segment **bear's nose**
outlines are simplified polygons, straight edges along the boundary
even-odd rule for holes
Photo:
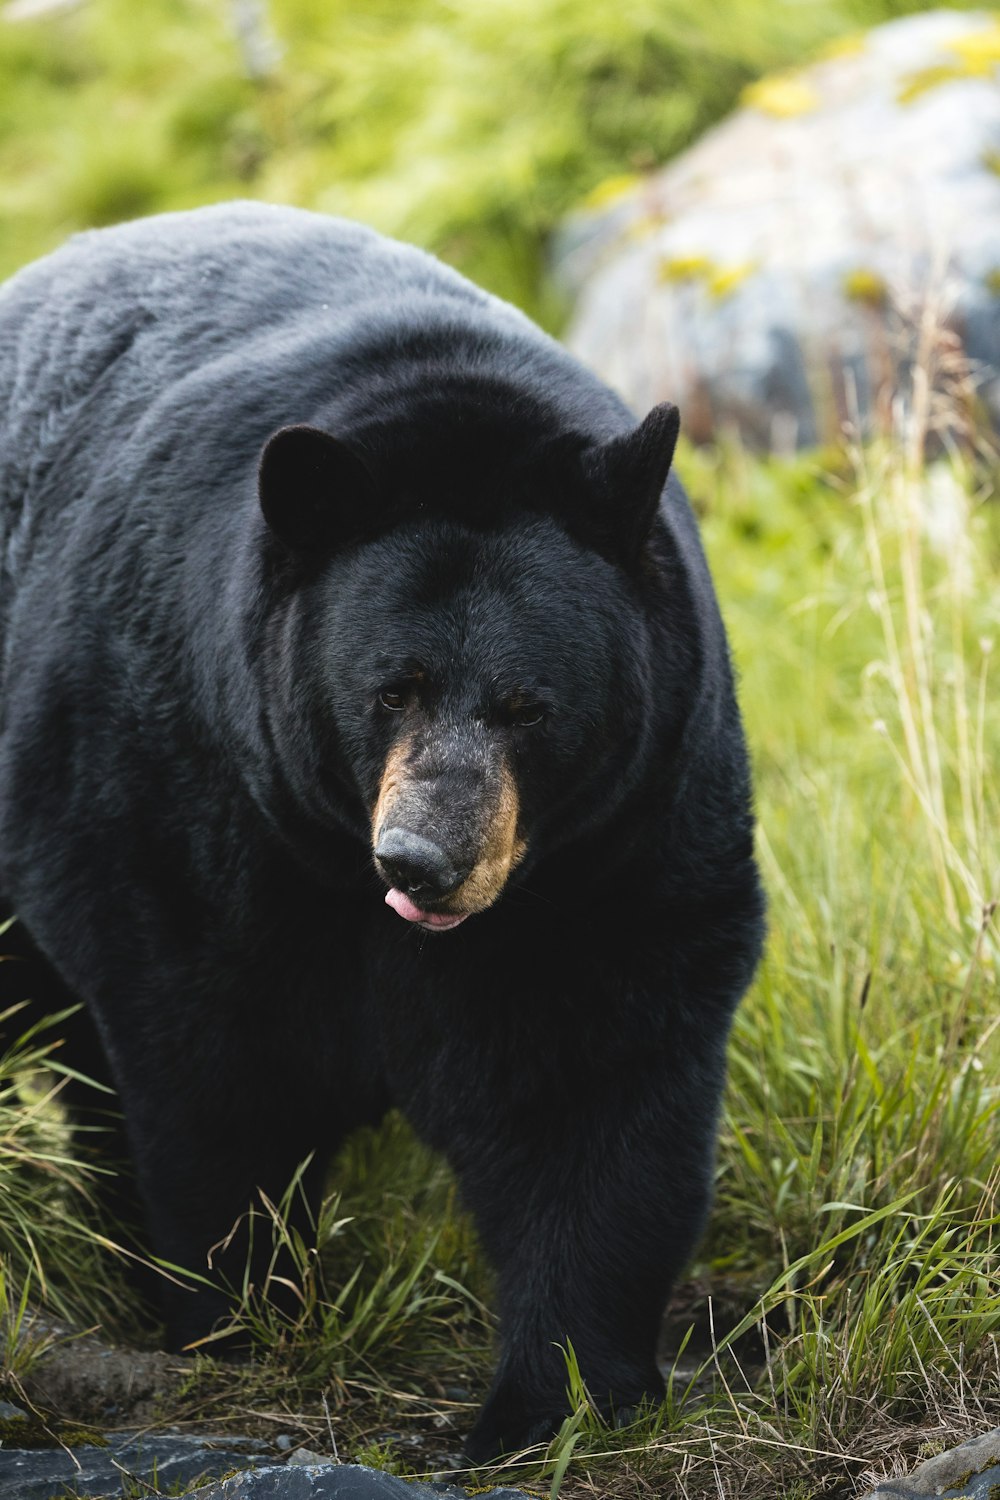
[[[461,882],[462,877],[440,847],[431,840],[402,828],[391,827],[381,830],[374,853],[385,874],[396,887],[415,899],[434,900],[448,896]]]

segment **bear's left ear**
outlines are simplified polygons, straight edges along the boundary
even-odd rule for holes
[[[586,476],[594,490],[594,503],[590,518],[600,537],[630,565],[636,561],[643,544],[649,536],[674,454],[679,431],[680,419],[677,407],[669,402],[655,406],[638,427],[611,440],[586,454],[584,462]]]
[[[366,465],[347,445],[327,433],[306,425],[283,427],[270,438],[264,449],[259,463],[258,486],[261,509],[269,527],[292,551],[308,552],[329,548],[371,529],[376,502],[375,483]]]

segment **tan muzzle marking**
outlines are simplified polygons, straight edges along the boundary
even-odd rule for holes
[[[377,843],[379,832],[384,825],[392,807],[398,798],[406,778],[405,765],[409,757],[411,748],[409,741],[404,740],[393,747],[387,758],[372,818],[371,828],[373,845]]]
[[[499,796],[486,829],[479,858],[473,870],[466,880],[449,898],[447,905],[453,912],[474,913],[486,909],[498,899],[511,873],[524,856],[527,844],[518,835],[519,801],[516,783],[507,766],[501,768]]]
[[[470,875],[437,909],[458,914],[472,914],[486,909],[498,899],[511,873],[524,856],[527,845],[518,835],[519,799],[516,784],[508,766],[502,766],[499,776],[499,791],[484,832],[478,859]],[[371,822],[373,846],[408,780],[407,764],[412,748],[409,741],[402,741],[394,747],[387,758]]]

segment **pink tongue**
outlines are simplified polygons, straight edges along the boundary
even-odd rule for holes
[[[407,921],[421,924],[425,926],[445,930],[456,926],[465,920],[465,914],[456,915],[450,914],[435,914],[422,911],[405,893],[393,887],[386,894],[385,901],[394,911]]]

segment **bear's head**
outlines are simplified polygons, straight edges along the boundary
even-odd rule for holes
[[[283,428],[267,444],[260,464],[259,498],[288,588],[281,626],[288,669],[280,689],[301,730],[293,738],[316,756],[316,776],[333,780],[357,812],[363,806],[371,852],[390,906],[406,921],[440,934],[494,905],[516,871],[527,872],[543,855],[592,833],[629,792],[653,735],[650,592],[658,583],[650,540],[678,432],[676,408],[659,406],[639,427],[602,443],[573,439],[536,447],[533,461],[515,463],[496,451],[471,468],[466,452],[451,478],[402,459],[382,464],[362,445],[313,427]]]

